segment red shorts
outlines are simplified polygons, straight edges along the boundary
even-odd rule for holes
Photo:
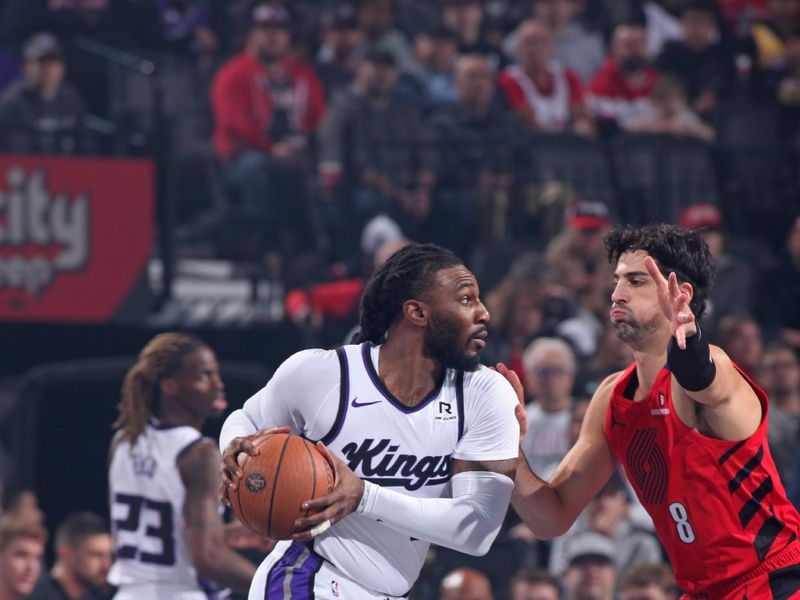
[[[683,595],[680,600],[800,600],[800,546],[796,543],[766,561],[758,568],[730,582],[726,582],[705,590]]]

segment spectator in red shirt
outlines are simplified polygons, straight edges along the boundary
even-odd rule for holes
[[[553,48],[550,33],[542,21],[528,20],[520,24],[517,33],[517,64],[505,68],[498,77],[498,84],[510,108],[519,113],[524,122],[533,130],[552,133],[572,130],[583,135],[593,135],[594,127],[586,112],[579,77],[571,70],[565,68],[553,58]]]
[[[616,125],[624,127],[632,121],[650,112],[651,108],[650,94],[659,74],[649,61],[647,51],[647,35],[644,26],[639,23],[621,23],[614,30],[611,46],[611,54],[591,83],[587,102],[591,114],[601,126]]]
[[[304,193],[310,138],[320,124],[325,108],[322,84],[312,68],[290,57],[290,16],[281,6],[259,5],[254,9],[252,22],[243,51],[236,55],[220,68],[212,85],[211,97],[214,120],[213,142],[218,155],[223,163],[227,182],[238,197],[244,211],[265,223],[269,228],[289,226],[295,231],[307,223],[306,202],[296,201]]]

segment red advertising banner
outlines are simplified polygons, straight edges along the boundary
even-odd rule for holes
[[[154,212],[154,169],[149,161],[141,160],[0,155],[0,320],[98,322],[109,320],[144,273],[153,246]]]

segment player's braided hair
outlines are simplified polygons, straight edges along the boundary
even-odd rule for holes
[[[462,261],[450,250],[431,244],[409,244],[390,257],[373,275],[366,285],[360,308],[360,334],[353,340],[357,343],[368,341],[377,344],[381,343],[391,325],[401,317],[403,303],[412,298],[425,298],[434,281],[436,272],[442,269],[463,265]]]
[[[159,397],[159,384],[162,380],[175,374],[180,368],[185,357],[197,349],[206,346],[203,341],[192,335],[171,332],[157,335],[142,349],[136,362],[127,373],[123,383],[121,400],[118,405],[119,416],[112,426],[121,430],[123,438],[132,445],[143,431]]]

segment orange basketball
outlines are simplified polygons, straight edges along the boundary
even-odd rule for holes
[[[280,433],[260,436],[253,443],[259,451],[259,455],[247,456],[240,468],[243,474],[236,487],[230,491],[231,506],[239,521],[256,533],[275,539],[290,539],[294,528],[294,521],[298,518],[307,516],[310,512],[301,510],[301,504],[305,501],[324,495],[332,491],[334,484],[334,472],[329,462],[310,441],[293,434]]]

